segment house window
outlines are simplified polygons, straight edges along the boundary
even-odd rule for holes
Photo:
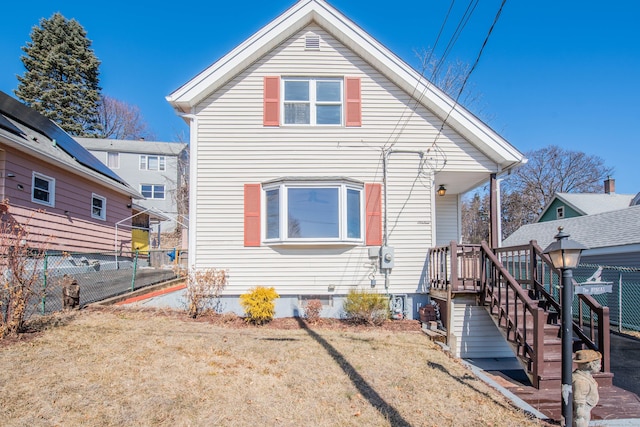
[[[561,219],[564,218],[564,207],[558,207],[556,211],[557,213],[557,219]]]
[[[92,194],[92,199],[91,214],[92,218],[100,219],[102,220],[106,220],[106,198],[103,197],[96,194]]]
[[[108,152],[107,155],[107,166],[112,169],[119,169],[119,153],[115,152]]]
[[[55,179],[46,176],[35,172],[33,172],[32,179],[32,201],[36,203],[43,204],[51,207],[55,206]]]
[[[288,182],[264,187],[265,197],[265,241],[286,241],[290,242],[319,241],[361,241],[363,234],[363,190],[362,186],[349,183],[334,182],[330,183],[305,183]]]
[[[166,161],[165,156],[160,156],[140,155],[140,161],[139,168],[140,170],[161,171],[165,171],[166,167]]]
[[[140,187],[141,194],[148,199],[165,199],[165,186],[157,184],[142,184]]]
[[[282,78],[283,98],[283,110],[284,124],[289,125],[342,125],[343,97],[343,79],[297,78]]]

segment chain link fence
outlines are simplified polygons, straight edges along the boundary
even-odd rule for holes
[[[640,331],[640,268],[589,264],[580,264],[573,274],[577,283],[603,283],[612,286],[612,292],[592,295],[601,305],[610,307],[610,325],[619,331]]]
[[[33,301],[37,313],[46,314],[63,309],[63,284],[74,279],[80,287],[79,303],[81,307],[85,305],[136,290],[141,288],[173,279],[177,277],[176,271],[178,266],[186,268],[187,252],[176,249],[139,252],[74,253],[62,252],[48,252],[33,267],[39,270],[41,297],[39,301]]]

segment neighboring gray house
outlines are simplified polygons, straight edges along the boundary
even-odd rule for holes
[[[160,142],[141,140],[120,140],[76,137],[76,140],[102,162],[124,179],[127,183],[140,192],[146,198],[137,203],[144,208],[151,208],[173,219],[172,220],[151,224],[152,233],[157,233],[175,230],[177,224],[185,223],[185,220],[178,217],[179,213],[177,208],[176,191],[181,183],[181,177],[185,175],[186,171],[180,171],[181,164],[179,160],[184,154],[187,144],[181,143]]]
[[[637,205],[618,210],[551,221],[541,222],[524,225],[503,241],[503,247],[527,244],[532,240],[536,240],[539,246],[544,249],[554,240],[554,236],[558,233],[558,227],[562,226],[571,239],[585,245],[588,249],[583,252],[580,262],[584,264],[594,264],[631,267],[640,267],[640,206]]]

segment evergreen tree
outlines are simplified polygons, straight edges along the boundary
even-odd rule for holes
[[[19,84],[15,93],[25,104],[53,120],[68,133],[75,136],[92,136],[99,132],[101,127],[98,114],[98,107],[100,99],[99,74],[99,61],[91,48],[91,41],[87,38],[85,29],[74,19],[68,20],[58,12],[49,19],[40,19],[40,26],[32,27],[31,40],[21,49],[26,53],[21,58],[26,70],[23,76],[18,76]]]

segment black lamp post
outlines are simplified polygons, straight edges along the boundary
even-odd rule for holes
[[[562,384],[561,393],[561,407],[564,426],[571,427],[573,414],[572,409],[573,400],[572,381],[572,374],[573,354],[572,341],[573,333],[572,329],[573,319],[572,310],[574,291],[572,269],[577,267],[582,250],[587,248],[569,238],[569,234],[564,233],[563,227],[558,227],[558,233],[555,237],[556,241],[550,244],[543,252],[549,255],[554,266],[562,271],[561,290],[561,326],[562,332],[561,336],[562,342],[561,380]]]

